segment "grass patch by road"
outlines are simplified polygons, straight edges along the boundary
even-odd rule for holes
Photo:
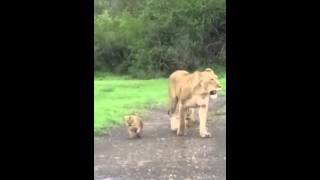
[[[95,135],[99,135],[106,129],[117,125],[122,122],[123,116],[132,112],[144,113],[144,109],[154,106],[162,105],[166,105],[168,98],[168,94],[167,79],[165,78],[160,79],[142,80],[131,79],[129,76],[121,76],[109,75],[107,76],[95,78],[94,85],[94,129]],[[224,73],[219,73],[219,77],[222,87],[221,95],[225,95],[226,83],[226,77]]]
[[[114,77],[110,79],[106,78],[99,80],[95,80],[94,85],[94,128],[95,134],[99,134],[106,128],[111,127],[118,124],[122,122],[123,116],[134,111],[144,113],[142,111],[145,107],[158,105],[165,104],[167,100],[167,83],[166,79],[144,80],[132,80],[123,79],[119,76],[117,80]]]

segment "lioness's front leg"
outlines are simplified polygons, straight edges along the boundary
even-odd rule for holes
[[[211,137],[211,135],[207,130],[207,124],[206,126],[207,120],[207,115],[208,111],[209,99],[208,100],[208,104],[207,102],[205,106],[199,108],[199,112],[200,128],[199,126],[200,131],[200,135],[202,138]]]

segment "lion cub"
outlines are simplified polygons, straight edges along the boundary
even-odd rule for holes
[[[142,130],[143,128],[143,124],[141,118],[135,114],[136,115],[133,115],[125,116],[124,119],[126,123],[127,129],[129,134],[129,138],[141,137]]]

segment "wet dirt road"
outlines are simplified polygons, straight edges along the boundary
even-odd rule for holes
[[[208,118],[208,131],[212,134],[212,138],[203,139],[199,137],[199,128],[197,123],[188,129],[186,136],[179,137],[172,133],[169,126],[169,119],[165,108],[150,109],[148,115],[144,118],[144,129],[142,138],[130,140],[127,135],[126,128],[123,126],[113,129],[106,135],[95,137],[94,144],[94,176],[95,180],[123,180],[180,179],[201,179],[226,180],[226,99],[223,95],[210,103]]]

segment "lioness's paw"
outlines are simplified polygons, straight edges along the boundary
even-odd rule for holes
[[[177,128],[174,124],[171,124],[170,128],[172,132],[173,131],[174,132],[178,130],[178,126]]]
[[[212,137],[211,133],[207,132],[202,132],[204,133],[200,133],[200,137],[204,138],[208,138]]]
[[[177,130],[177,134],[178,136],[182,136],[186,135],[186,133],[181,131],[182,130]]]
[[[173,132],[176,132],[177,130],[177,128],[171,128],[172,133]]]

